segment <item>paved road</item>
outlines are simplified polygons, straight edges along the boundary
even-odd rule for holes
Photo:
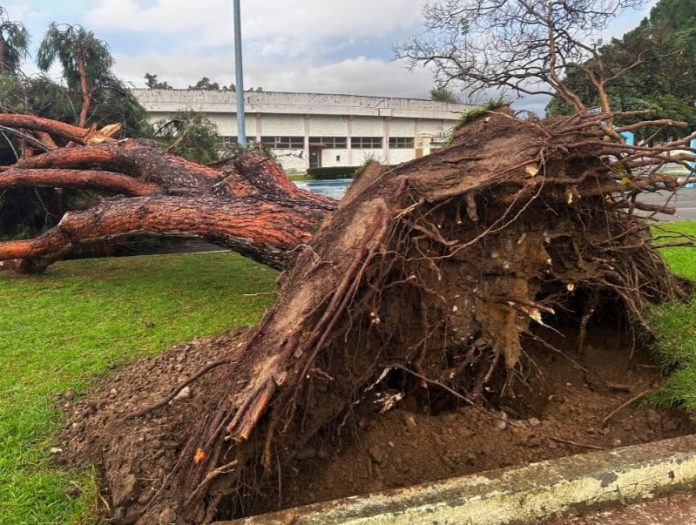
[[[674,216],[660,214],[658,218],[662,220],[692,220],[696,219],[696,187],[691,188],[681,188],[669,201],[670,206],[676,207],[677,211]],[[644,194],[639,200],[646,203],[657,204],[664,204],[671,197],[671,192],[667,191],[661,191],[656,193]]]
[[[680,189],[674,197],[671,197],[671,192],[665,190],[657,193],[646,193],[639,199],[643,202],[654,204],[664,204],[670,198],[669,204],[677,209],[677,213],[673,216],[661,214],[657,217],[661,220],[666,220],[670,221],[679,220],[696,220],[696,187]],[[338,199],[342,197],[346,190],[349,184],[351,179],[341,179],[337,180],[297,182],[297,185],[302,188]]]

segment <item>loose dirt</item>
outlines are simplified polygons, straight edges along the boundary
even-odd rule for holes
[[[530,388],[517,390],[515,397],[491,398],[487,409],[444,400],[443,392],[435,386],[421,383],[385,413],[347,417],[337,438],[324,440],[319,436],[301,452],[275,485],[244,510],[247,515],[357,494],[361,494],[584,452],[596,448],[609,448],[677,436],[695,431],[694,426],[682,412],[653,409],[640,401],[620,410],[604,425],[605,416],[639,393],[659,387],[660,376],[645,350],[638,350],[630,360],[630,345],[615,331],[591,329],[583,354],[574,351],[574,336],[564,338],[544,333],[565,355],[529,343],[525,349],[534,368],[527,379]],[[222,367],[214,369],[184,390],[175,401],[143,417],[124,420],[124,416],[164,398],[172,388],[206,365],[217,360],[223,348],[243,341],[239,332],[179,346],[155,358],[143,359],[117,370],[75,401],[60,400],[57,404],[67,412],[66,426],[61,434],[64,451],[62,460],[72,464],[95,463],[102,467],[102,490],[116,523],[135,522],[146,507],[166,521],[176,517],[169,502],[157,496],[179,458],[179,453],[190,434],[191,426],[218,396]],[[385,407],[384,398],[397,399],[400,392],[398,373],[381,393],[376,407]]]

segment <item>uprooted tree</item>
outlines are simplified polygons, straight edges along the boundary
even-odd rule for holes
[[[317,433],[330,434],[374,403],[391,372],[415,379],[416,388],[451,394],[472,403],[486,404],[488,385],[501,397],[523,389],[529,369],[524,346],[531,340],[545,344],[535,327],[562,317],[578,325],[579,347],[595,310],[609,302],[620,316],[649,329],[642,313],[645,304],[683,298],[688,294],[683,283],[672,275],[653,246],[646,214],[669,213],[671,208],[640,202],[639,195],[660,185],[677,190],[676,180],[659,173],[665,162],[687,162],[693,155],[669,156],[674,149],[683,149],[689,138],[655,147],[624,145],[609,107],[591,114],[579,106],[576,116],[522,121],[506,107],[483,110],[464,119],[448,147],[390,170],[370,163],[339,203],[297,190],[272,161],[249,153],[215,168],[182,160],[141,140],[110,141],[109,130],[83,129],[21,115],[0,114],[0,122],[46,144],[45,132],[79,145],[53,149],[6,168],[0,175],[4,189],[18,185],[89,186],[113,194],[93,209],[68,213],[57,227],[34,239],[0,243],[0,260],[14,259],[21,269],[41,269],[74,244],[135,232],[199,235],[275,267],[285,268],[276,302],[258,326],[200,373],[224,366],[225,378],[209,396],[206,410],[181,439],[181,454],[167,475],[152,482],[151,497],[120,500],[112,510],[120,522],[154,522],[164,493],[183,522],[209,522],[222,506],[229,515],[283,473],[284,468]],[[581,28],[603,21],[621,5],[602,2],[503,2],[519,20],[518,30],[536,26],[535,47],[546,47],[548,60],[571,51],[566,20]],[[544,76],[569,102],[575,100],[555,72]],[[526,66],[534,71],[557,66],[543,58]],[[141,418],[150,410],[166,410],[166,402],[131,414]],[[459,24],[472,18],[472,11],[461,10]],[[647,121],[630,124],[630,129],[657,123]],[[508,71],[499,84],[516,78]],[[489,27],[508,31],[502,23]],[[600,91],[607,79],[596,81]],[[469,2],[446,2],[449,7]]]

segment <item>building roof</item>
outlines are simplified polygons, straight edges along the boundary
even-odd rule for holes
[[[347,115],[358,116],[455,120],[472,106],[418,99],[329,94],[278,92],[250,92],[244,93],[246,112],[251,114],[258,113],[316,115]],[[188,110],[206,113],[236,114],[235,93],[231,91],[214,91],[179,89],[166,90],[132,89],[133,94],[149,113],[171,113]]]

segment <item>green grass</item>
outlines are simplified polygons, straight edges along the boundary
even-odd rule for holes
[[[49,463],[53,432],[60,427],[61,413],[51,407],[56,393],[63,393],[69,388],[84,389],[115,363],[123,363],[140,356],[152,355],[177,343],[239,326],[254,324],[272,299],[271,291],[277,273],[231,253],[203,254],[72,261],[55,264],[45,276],[22,276],[0,271],[0,486],[0,525],[89,522],[96,493],[89,468],[78,474],[62,471]],[[696,412],[696,298],[687,304],[670,304],[651,309],[649,314],[660,332],[656,353],[666,366],[675,369],[656,401],[670,404],[682,402]],[[662,251],[675,272],[696,281],[696,249],[670,248]],[[668,229],[696,234],[696,222],[667,224]],[[69,498],[64,490],[75,481],[85,490],[80,498]]]
[[[0,272],[0,454],[0,525],[88,522],[95,495],[88,468],[80,475],[59,470],[50,464],[49,451],[54,431],[60,427],[61,413],[51,407],[56,394],[73,388],[79,391],[94,381],[112,365],[159,352],[177,343],[256,322],[272,299],[272,295],[257,293],[271,291],[277,273],[234,254],[216,253],[71,261],[55,264],[44,276],[22,276],[7,272]],[[85,490],[81,498],[69,498],[64,491],[73,480]]]
[[[655,349],[657,358],[669,375],[663,388],[653,396],[652,401],[660,405],[682,405],[690,411],[696,413],[696,296],[686,303],[671,303],[652,308],[648,312],[651,321],[655,327],[658,335]],[[696,282],[696,248],[665,248],[660,251],[675,273]],[[667,230],[696,235],[696,221],[667,224],[663,227]]]
[[[314,180],[314,179],[305,173],[299,173],[297,174],[293,174],[288,176],[288,178],[292,181],[309,181]]]

